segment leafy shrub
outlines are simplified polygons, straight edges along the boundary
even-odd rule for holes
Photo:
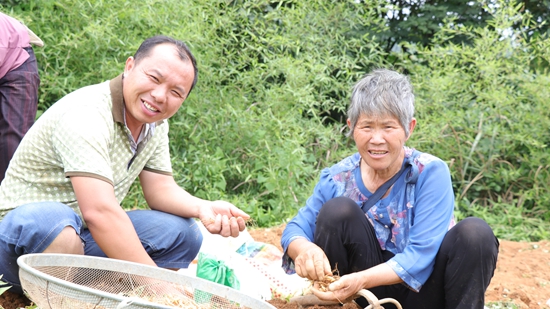
[[[477,206],[489,208],[504,203],[510,208],[525,209],[524,215],[550,219],[548,211],[548,190],[549,162],[546,148],[550,143],[550,111],[547,103],[550,81],[545,68],[531,67],[535,58],[546,58],[548,51],[548,40],[541,38],[527,39],[523,32],[503,32],[515,22],[522,23],[525,30],[535,25],[528,15],[520,14],[519,7],[507,6],[496,12],[488,27],[479,29],[460,27],[452,27],[450,22],[434,39],[433,47],[420,50],[415,55],[419,61],[411,62],[412,79],[419,85],[417,92],[419,97],[418,112],[421,123],[417,136],[416,145],[449,161],[453,177],[458,209],[466,215],[471,214],[470,207]],[[454,35],[470,35],[475,43],[471,46],[446,44]]]
[[[382,25],[376,14],[366,6],[347,2],[327,4],[323,1],[305,3],[261,1],[165,1],[159,6],[157,1],[145,1],[128,6],[126,2],[65,0],[54,2],[32,2],[18,13],[45,42],[47,47],[37,50],[42,77],[40,109],[44,110],[63,95],[79,87],[114,77],[122,71],[124,61],[144,38],[161,33],[180,38],[189,43],[199,62],[199,83],[180,111],[170,121],[174,172],[176,180],[194,195],[210,199],[228,199],[251,214],[258,224],[263,226],[283,221],[294,214],[308,196],[320,169],[341,157],[340,152],[346,150],[342,129],[348,91],[354,81],[366,71],[384,62],[384,54],[363,30],[360,38],[352,36],[354,29],[372,25],[373,36]],[[124,207],[145,207],[137,182],[125,203]],[[177,19],[169,18],[171,12],[179,12]]]
[[[188,1],[30,1],[20,1],[6,12],[21,19],[45,41],[46,47],[36,49],[41,75],[39,114],[64,95],[82,86],[107,80],[121,73],[125,61],[145,38],[157,34],[171,35],[187,42],[197,58],[200,72],[198,86],[170,122],[174,175],[178,183],[191,193],[203,198],[228,200],[250,213],[259,227],[278,224],[293,216],[309,195],[321,169],[355,151],[353,143],[344,137],[346,108],[351,87],[364,74],[376,67],[390,67],[409,74],[416,90],[418,125],[409,145],[443,158],[451,167],[458,216],[479,215],[488,219],[502,215],[515,222],[516,215],[521,218],[514,226],[533,225],[550,220],[549,164],[546,149],[549,143],[548,72],[549,40],[543,36],[526,36],[530,29],[541,26],[512,2],[498,1],[492,7],[493,18],[483,27],[466,27],[449,20],[436,34],[427,48],[404,42],[390,54],[385,51],[388,29],[382,17],[386,12],[380,0],[362,1],[220,0]],[[122,206],[128,208],[145,207],[137,181]],[[467,37],[470,44],[453,44],[455,37]],[[548,237],[532,227],[531,238]],[[505,222],[494,220],[493,224],[505,226]],[[512,26],[525,32],[511,31]],[[504,235],[504,229],[494,228]]]

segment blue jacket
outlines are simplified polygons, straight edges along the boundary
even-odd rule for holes
[[[381,249],[390,251],[396,255],[386,262],[411,289],[418,292],[432,272],[436,255],[446,233],[454,224],[454,194],[449,169],[446,163],[433,155],[420,152],[412,148],[405,147],[405,156],[403,164],[410,165],[408,171],[402,174],[393,186],[388,196],[379,201],[367,211],[366,215],[374,227]],[[355,153],[329,168],[323,170],[312,195],[298,213],[287,225],[282,235],[281,242],[284,252],[283,267],[287,273],[294,273],[294,264],[286,252],[291,241],[298,237],[304,237],[312,242],[315,229],[316,217],[323,204],[334,197],[345,196],[357,201],[358,207],[372,195],[363,184],[359,165],[361,158],[359,153]]]

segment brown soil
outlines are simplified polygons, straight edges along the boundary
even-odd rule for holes
[[[500,244],[497,268],[486,293],[486,303],[513,303],[519,308],[550,309],[550,241],[532,242],[516,242],[500,240]],[[254,240],[275,245],[280,249],[280,239],[284,226],[272,228],[248,230]],[[328,309],[343,308],[336,306],[311,306],[303,309],[315,309],[319,308]],[[278,304],[272,304],[278,308],[295,309],[302,307],[289,304],[282,306]]]
[[[25,297],[18,294],[10,293],[9,291],[0,295],[0,308],[8,309],[12,309],[23,308],[27,306],[31,305],[31,301]]]
[[[512,303],[521,308],[550,309],[550,241],[532,242],[516,242],[500,240],[500,250],[495,274],[486,293],[486,302]],[[275,245],[280,249],[280,239],[284,226],[271,228],[248,230],[254,240]],[[313,306],[303,307],[294,304],[290,304],[283,300],[277,299],[269,301],[275,308],[286,309],[343,309],[360,308],[352,304],[346,304],[342,306]],[[6,309],[16,309],[30,305],[30,301],[23,297],[7,292],[0,296],[0,305]]]

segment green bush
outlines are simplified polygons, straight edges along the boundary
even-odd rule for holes
[[[549,237],[536,226],[548,227],[550,194],[547,147],[549,143],[548,72],[549,40],[543,36],[525,37],[529,30],[537,26],[536,22],[512,3],[501,1],[491,11],[493,18],[482,28],[467,28],[450,20],[437,32],[428,48],[404,42],[390,54],[384,52],[388,29],[382,17],[385,13],[383,1],[307,1],[275,0],[133,1],[36,1],[28,0],[3,10],[21,19],[43,39],[47,46],[36,49],[41,75],[39,114],[64,95],[82,86],[107,80],[121,73],[125,61],[145,38],[157,34],[174,36],[188,43],[197,58],[200,72],[198,85],[180,110],[170,121],[174,175],[177,182],[191,193],[203,198],[229,200],[252,215],[255,225],[268,226],[284,222],[304,204],[318,178],[320,170],[355,151],[353,143],[344,137],[346,108],[351,87],[363,75],[376,67],[390,67],[409,74],[416,90],[418,126],[408,145],[441,157],[450,164],[456,197],[457,216],[479,215],[491,222],[498,234],[508,237],[536,239]],[[146,207],[137,182],[122,205],[126,208]],[[456,36],[471,38],[468,45],[451,43]],[[525,32],[510,32],[511,24]],[[501,228],[513,223],[513,229]]]
[[[341,151],[348,152],[342,132],[343,120],[337,117],[345,111],[348,91],[354,81],[366,71],[384,62],[384,55],[365,30],[365,25],[372,25],[372,37],[382,27],[377,12],[351,2],[328,4],[324,1],[298,2],[248,1],[164,1],[161,6],[157,0],[135,3],[108,1],[92,1],[86,2],[66,0],[53,2],[31,2],[16,13],[46,42],[46,48],[37,49],[42,77],[40,109],[44,110],[63,95],[79,87],[111,78],[121,72],[125,60],[145,37],[160,33],[175,36],[187,42],[197,57],[200,73],[197,87],[181,109],[171,120],[171,133],[174,174],[178,183],[197,196],[210,199],[228,199],[251,214],[258,225],[264,226],[283,221],[292,216],[308,196],[321,168],[340,158]],[[144,207],[137,182],[129,197],[124,203],[124,207]],[[361,31],[361,37],[354,37],[354,31]],[[178,19],[168,18],[178,11]]]
[[[327,5],[323,1],[273,6],[269,1],[235,1],[228,5],[220,5],[217,10],[205,10],[219,2],[205,3],[204,19],[209,21],[206,33],[213,33],[195,44],[203,60],[199,90],[192,99],[199,104],[186,104],[171,122],[179,127],[171,136],[185,143],[173,145],[173,152],[178,158],[174,163],[183,172],[179,175],[182,185],[193,184],[192,191],[201,197],[212,198],[222,197],[231,199],[252,215],[259,225],[263,226],[279,222],[294,215],[310,193],[312,184],[318,176],[319,169],[338,158],[334,153],[344,141],[339,131],[343,124],[329,119],[329,114],[345,110],[347,92],[350,85],[360,74],[359,67],[364,68],[383,61],[382,55],[373,44],[364,39],[349,40],[345,38],[347,31],[371,13],[364,11],[353,11],[349,3]],[[357,56],[359,45],[375,51]],[[345,51],[352,50],[354,54]]]
[[[546,68],[534,65],[534,59],[547,59],[549,41],[542,37],[527,39],[526,32],[505,32],[514,23],[521,23],[524,29],[531,29],[535,24],[528,15],[520,13],[520,7],[508,5],[495,12],[487,27],[479,29],[453,26],[452,21],[433,39],[433,47],[418,50],[413,61],[408,61],[406,66],[412,73],[411,79],[417,84],[418,116],[421,120],[414,143],[419,147],[447,160],[451,168],[457,201],[456,205],[461,217],[476,214],[473,209],[483,208],[495,215],[505,215],[500,207],[506,205],[508,216],[513,213],[525,218],[531,217],[548,222],[550,218],[549,205],[549,162],[547,148],[550,143],[550,112],[547,101],[550,83]],[[446,44],[455,35],[470,35],[475,43],[471,46]],[[548,232],[531,238],[548,237]],[[522,220],[519,225],[530,222]]]

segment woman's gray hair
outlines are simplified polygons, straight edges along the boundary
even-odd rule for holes
[[[413,88],[407,76],[391,70],[385,69],[376,69],[356,83],[353,89],[350,104],[347,115],[350,120],[350,130],[347,136],[353,136],[354,130],[358,120],[361,115],[378,116],[385,116],[390,115],[396,117],[405,131],[407,138],[409,135],[409,125],[413,118],[414,114],[414,99]]]

